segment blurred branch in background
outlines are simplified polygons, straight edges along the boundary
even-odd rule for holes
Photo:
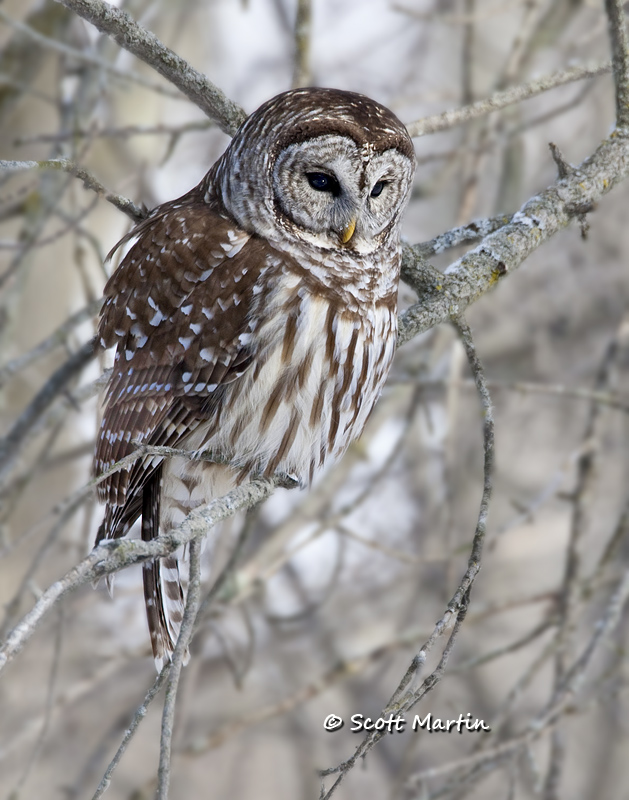
[[[473,0],[421,10],[276,0],[225,7],[129,0],[117,8],[99,0],[62,0],[27,9],[3,6],[0,105],[6,124],[0,175],[3,267],[0,271],[0,387],[4,388],[0,525],[0,589],[4,610],[0,662],[4,683],[0,760],[15,798],[48,795],[53,785],[70,797],[134,796],[183,796],[328,797],[383,797],[544,796],[608,796],[627,779],[622,733],[614,721],[626,704],[627,492],[628,329],[622,299],[629,289],[622,259],[629,239],[624,219],[629,168],[629,55],[622,2],[606,0],[605,13],[576,0],[479,4]],[[149,543],[124,540],[91,547],[97,522],[89,462],[98,410],[93,399],[108,377],[108,361],[94,362],[92,339],[104,279],[103,254],[152,206],[199,179],[214,159],[245,116],[230,94],[251,109],[275,92],[314,82],[371,93],[394,108],[417,140],[420,177],[407,223],[401,291],[400,348],[395,372],[362,440],[307,494],[273,492],[289,480],[254,481],[195,513],[174,533]],[[154,680],[133,577],[121,572],[113,605],[89,589],[90,582],[188,544],[192,547],[193,581],[175,663]],[[421,714],[451,719],[468,710],[488,721],[492,732],[462,737],[390,736],[373,730],[358,745],[347,731],[350,714],[407,716],[421,700]],[[199,560],[198,543],[219,520],[225,524],[210,567]],[[463,391],[465,354],[481,399],[481,421]],[[166,683],[158,777],[155,752],[159,722],[150,705]],[[345,730],[325,734],[321,723],[332,710],[346,718]],[[496,386],[499,432],[494,473],[493,413],[487,389]],[[484,487],[471,556],[465,569],[480,483]],[[366,776],[351,768],[375,746]],[[215,85],[174,51],[185,53],[217,80]],[[182,92],[208,119],[192,117],[178,94]],[[486,537],[483,575],[470,598]],[[584,239],[562,232],[576,219]],[[442,150],[423,149],[430,133]],[[193,661],[179,671],[189,643]],[[130,460],[150,454],[141,446]]]

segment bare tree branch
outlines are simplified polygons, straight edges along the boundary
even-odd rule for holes
[[[53,50],[63,55],[105,70],[113,76],[128,82],[130,81],[149,88],[153,91],[180,99],[181,95],[165,86],[148,79],[129,70],[122,70],[95,55],[71,47],[53,38],[47,37],[30,26],[19,22],[11,18],[0,9],[0,20],[14,28],[20,33],[32,40],[44,48]]]
[[[167,679],[171,669],[171,663],[169,660],[165,665],[146,694],[144,700],[136,710],[129,726],[125,732],[123,739],[114,757],[108,766],[98,787],[92,797],[92,800],[99,800],[109,787],[112,776],[137,729],[139,725],[145,717],[149,706]]]
[[[629,46],[626,27],[626,19],[622,0],[605,0],[605,7],[608,19],[611,44],[613,69],[616,88],[616,104],[617,126],[625,128],[629,125]]]
[[[76,377],[84,367],[95,356],[96,341],[93,339],[85,344],[60,367],[47,382],[17,420],[10,431],[0,442],[0,475],[4,475],[10,468],[21,447],[23,441],[41,416],[72,379]]]
[[[103,300],[98,299],[73,314],[49,336],[35,347],[22,355],[15,358],[0,367],[0,389],[10,379],[39,359],[50,353],[57,347],[67,342],[68,336],[77,327],[84,322],[94,317],[99,312]]]
[[[269,496],[277,485],[287,486],[283,476],[271,480],[259,478],[237,488],[223,497],[217,499],[207,506],[191,512],[177,529],[161,535],[149,542],[134,540],[115,540],[102,542],[82,561],[47,589],[37,601],[33,608],[9,634],[0,648],[0,671],[17,655],[34,632],[41,619],[65,596],[82,586],[137,563],[165,556],[195,539],[203,536],[216,524],[232,516],[238,511],[252,506]]]
[[[530,82],[497,92],[489,97],[466,106],[424,118],[406,125],[410,135],[415,138],[454,127],[523,101],[557,87],[576,81],[612,72],[612,66],[610,62],[599,63],[589,63],[550,74]]]
[[[295,60],[292,85],[295,88],[310,85],[311,80],[309,63],[310,55],[311,20],[312,11],[311,6],[311,0],[298,0],[295,27]]]
[[[464,312],[467,307],[492,288],[505,276],[511,273],[536,249],[546,240],[569,224],[571,219],[591,209],[598,200],[629,175],[629,137],[618,130],[599,146],[595,153],[583,162],[570,176],[558,181],[526,202],[519,212],[514,215],[510,223],[484,238],[480,245],[449,266],[443,274],[431,268],[427,270],[418,253],[417,264],[412,263],[409,248],[405,252],[405,280],[418,291],[422,299],[401,315],[398,342],[402,344],[421,332]]]
[[[419,255],[425,258],[441,253],[459,246],[481,240],[486,236],[503,227],[512,220],[513,215],[502,214],[492,218],[475,220],[462,226],[456,227],[425,242],[414,245],[405,245],[403,255],[402,277],[404,278],[406,261],[411,261],[411,276],[412,268],[413,254]]]
[[[0,170],[8,172],[16,172],[35,169],[60,171],[68,173],[81,180],[86,188],[95,192],[131,218],[136,223],[146,218],[146,212],[137,206],[130,200],[110,191],[84,168],[67,159],[50,159],[42,161],[0,161]]]
[[[447,662],[462,623],[466,615],[471,588],[479,571],[487,526],[487,518],[492,491],[492,480],[494,461],[494,430],[493,409],[483,369],[477,354],[470,328],[461,317],[452,321],[459,333],[475,380],[483,412],[484,463],[483,488],[477,523],[467,569],[443,616],[436,624],[430,636],[417,653],[381,715],[383,717],[390,714],[408,711],[438,684],[444,673]],[[320,800],[329,800],[351,769],[387,733],[383,730],[374,730],[366,735],[351,757],[335,767],[321,771],[322,777],[338,773],[338,777],[327,792],[322,788]],[[424,679],[418,688],[413,688],[413,683],[437,641],[449,628],[451,632],[436,669]]]
[[[10,41],[4,45],[0,54],[0,74],[4,77],[0,89],[0,113],[5,119],[14,105],[26,91],[32,91],[31,85],[44,63],[45,52],[43,48],[26,42],[24,33],[17,31]],[[52,3],[43,3],[30,12],[26,18],[28,29],[53,38],[62,36],[71,24],[73,17],[66,9],[56,6]]]
[[[101,0],[56,0],[92,24],[100,31],[109,35],[122,47],[151,66],[179,89],[209,117],[214,120],[224,132],[233,135],[244,120],[246,116],[242,109],[224,95],[222,91],[178,55],[168,48],[152,33],[146,30],[133,20],[129,14]]]
[[[608,638],[618,624],[623,610],[629,598],[629,570],[626,570],[615,586],[600,620],[594,627],[593,634],[581,654],[573,663],[560,687],[543,710],[529,722],[524,732],[502,742],[489,751],[472,755],[437,767],[431,767],[412,776],[408,781],[408,786],[415,786],[422,780],[466,767],[486,766],[494,760],[503,758],[510,755],[515,751],[519,751],[542,735],[549,733],[556,724],[562,711],[580,689],[585,678],[586,672],[594,654]]]

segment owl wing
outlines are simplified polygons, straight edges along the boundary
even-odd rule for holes
[[[97,475],[136,449],[136,442],[177,447],[202,422],[214,414],[226,387],[247,369],[254,353],[250,311],[259,290],[254,291],[269,245],[243,231],[200,197],[192,196],[158,209],[132,233],[135,242],[105,287],[105,300],[98,333],[104,348],[118,344],[93,468]],[[97,540],[124,535],[142,511],[142,490],[161,463],[161,458],[148,456],[127,469],[113,474],[99,485],[99,498],[110,506]]]

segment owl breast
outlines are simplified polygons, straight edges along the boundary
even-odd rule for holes
[[[335,293],[314,291],[303,282],[303,277],[284,268],[276,280],[266,281],[266,296],[259,300],[265,314],[254,315],[251,326],[257,344],[255,365],[231,386],[218,414],[197,429],[189,439],[188,447],[222,453],[243,473],[262,473],[269,476],[278,471],[293,475],[303,484],[307,484],[326,461],[338,459],[362,430],[384,384],[394,353],[397,328],[396,295],[374,298],[352,309]]]

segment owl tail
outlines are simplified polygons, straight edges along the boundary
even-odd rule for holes
[[[148,624],[156,667],[159,672],[171,657],[176,644],[183,617],[184,607],[184,594],[179,571],[179,560],[174,554],[143,565],[143,580],[145,601]],[[162,469],[161,465],[155,471],[143,489],[142,506],[142,539],[149,542],[159,534],[161,488],[162,484]],[[186,649],[184,656],[184,665],[189,661],[189,653]]]

